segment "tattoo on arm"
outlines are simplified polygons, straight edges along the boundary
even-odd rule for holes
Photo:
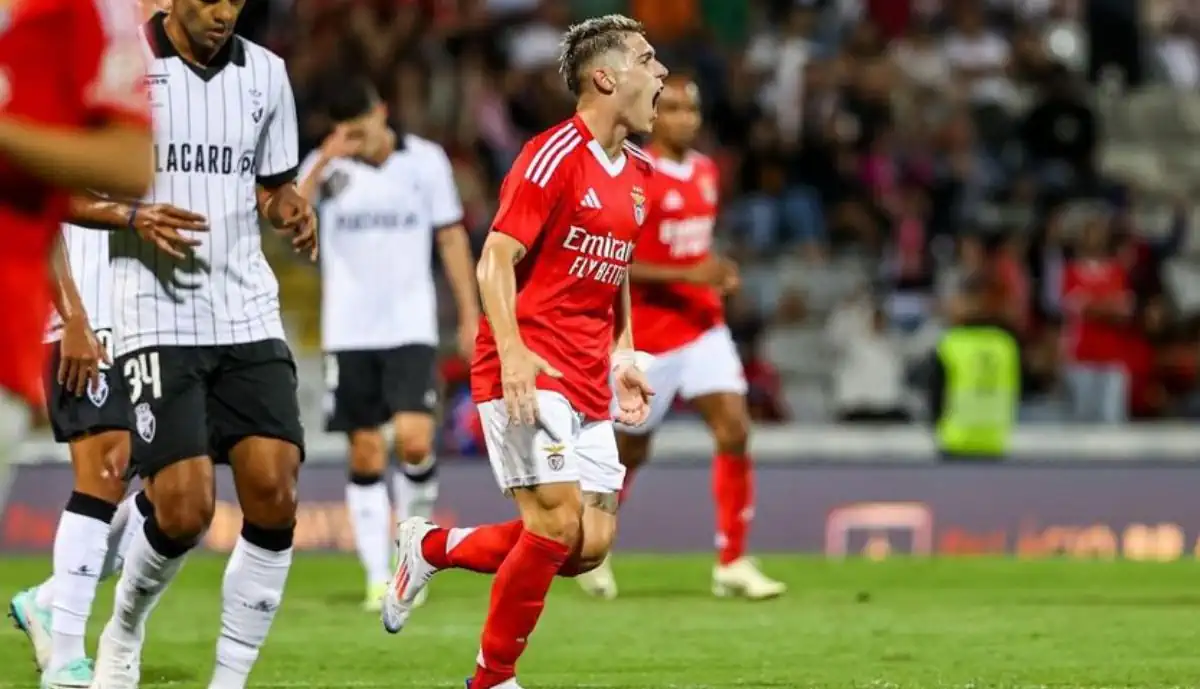
[[[610,493],[583,492],[583,503],[585,507],[590,506],[613,515],[617,514],[619,505],[619,494],[614,492]]]
[[[522,260],[525,256],[527,252],[524,246],[517,248],[513,255],[512,262],[514,265]]]

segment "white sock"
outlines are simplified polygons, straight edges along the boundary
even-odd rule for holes
[[[436,457],[431,455],[419,464],[411,464],[401,463],[399,472],[393,477],[393,487],[395,499],[396,517],[398,522],[413,517],[432,518],[439,490],[439,486],[436,473]]]
[[[223,605],[221,633],[217,643],[216,665],[209,689],[243,689],[268,633],[281,601],[293,555],[292,547],[282,551],[269,550],[250,543],[240,536],[228,562],[223,581]]]
[[[108,537],[108,548],[101,575],[102,581],[120,572],[123,565],[125,554],[135,532],[140,531],[144,526],[144,518],[136,503],[137,493],[128,496],[118,505]]]
[[[359,558],[365,570],[368,586],[385,584],[390,580],[391,510],[386,485],[380,480],[368,485],[349,483],[346,488],[346,500]]]
[[[93,497],[74,493],[60,519],[54,541],[52,586],[53,594],[51,626],[52,659],[49,670],[56,670],[69,663],[87,657],[84,643],[88,620],[108,548],[109,523],[97,517],[105,511],[111,520],[112,505]],[[84,511],[97,516],[85,516]]]
[[[142,627],[149,615],[160,599],[162,594],[181,568],[186,558],[186,553],[171,558],[156,550],[147,538],[147,531],[158,527],[147,522],[143,528],[134,532],[125,555],[124,566],[115,590],[113,618],[119,629],[129,634],[140,636]]]
[[[53,573],[37,587],[35,594],[35,603],[40,608],[48,608],[52,607],[54,594],[53,583]]]

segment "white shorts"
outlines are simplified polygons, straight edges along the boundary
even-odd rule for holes
[[[747,388],[743,368],[729,329],[723,324],[711,329],[694,341],[674,350],[657,355],[646,376],[655,393],[651,401],[651,411],[646,422],[642,426],[633,427],[617,424],[617,430],[631,434],[648,434],[663,422],[677,395],[687,400],[715,393],[746,394]],[[616,413],[616,404],[614,399],[614,416]]]
[[[492,400],[478,405],[489,460],[499,486],[508,494],[515,488],[576,481],[584,492],[613,493],[622,489],[625,470],[619,461],[612,422],[608,420],[588,421],[578,414],[563,395],[556,392],[538,390],[539,423],[535,427],[510,425],[503,400]]]

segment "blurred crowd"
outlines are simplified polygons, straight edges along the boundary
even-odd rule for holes
[[[1095,104],[1097,93],[1123,94],[1154,86],[1190,93],[1200,85],[1200,4],[1171,0],[273,0],[260,8],[245,29],[286,57],[300,107],[303,149],[316,147],[329,128],[321,107],[324,86],[350,73],[372,74],[398,128],[436,139],[452,154],[470,228],[480,241],[494,208],[498,184],[526,138],[569,115],[573,103],[557,74],[558,39],[566,25],[582,17],[617,11],[642,19],[667,66],[693,76],[701,86],[707,123],[701,145],[723,169],[725,199],[719,244],[743,266],[745,288],[729,305],[729,319],[743,349],[755,412],[762,421],[897,420],[920,418],[920,367],[964,280],[983,278],[994,293],[995,315],[1020,333],[1027,370],[1025,420],[1108,422],[1195,414],[1200,327],[1165,285],[1162,266],[1186,244],[1192,219],[1184,188],[1174,198],[1106,173],[1098,160],[1104,134]],[[830,354],[812,375],[803,360]],[[460,362],[447,363],[447,375],[462,377]]]

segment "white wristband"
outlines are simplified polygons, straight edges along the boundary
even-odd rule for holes
[[[636,366],[636,352],[631,349],[618,349],[613,352],[611,358],[611,367],[614,371],[619,368],[626,368]]]

